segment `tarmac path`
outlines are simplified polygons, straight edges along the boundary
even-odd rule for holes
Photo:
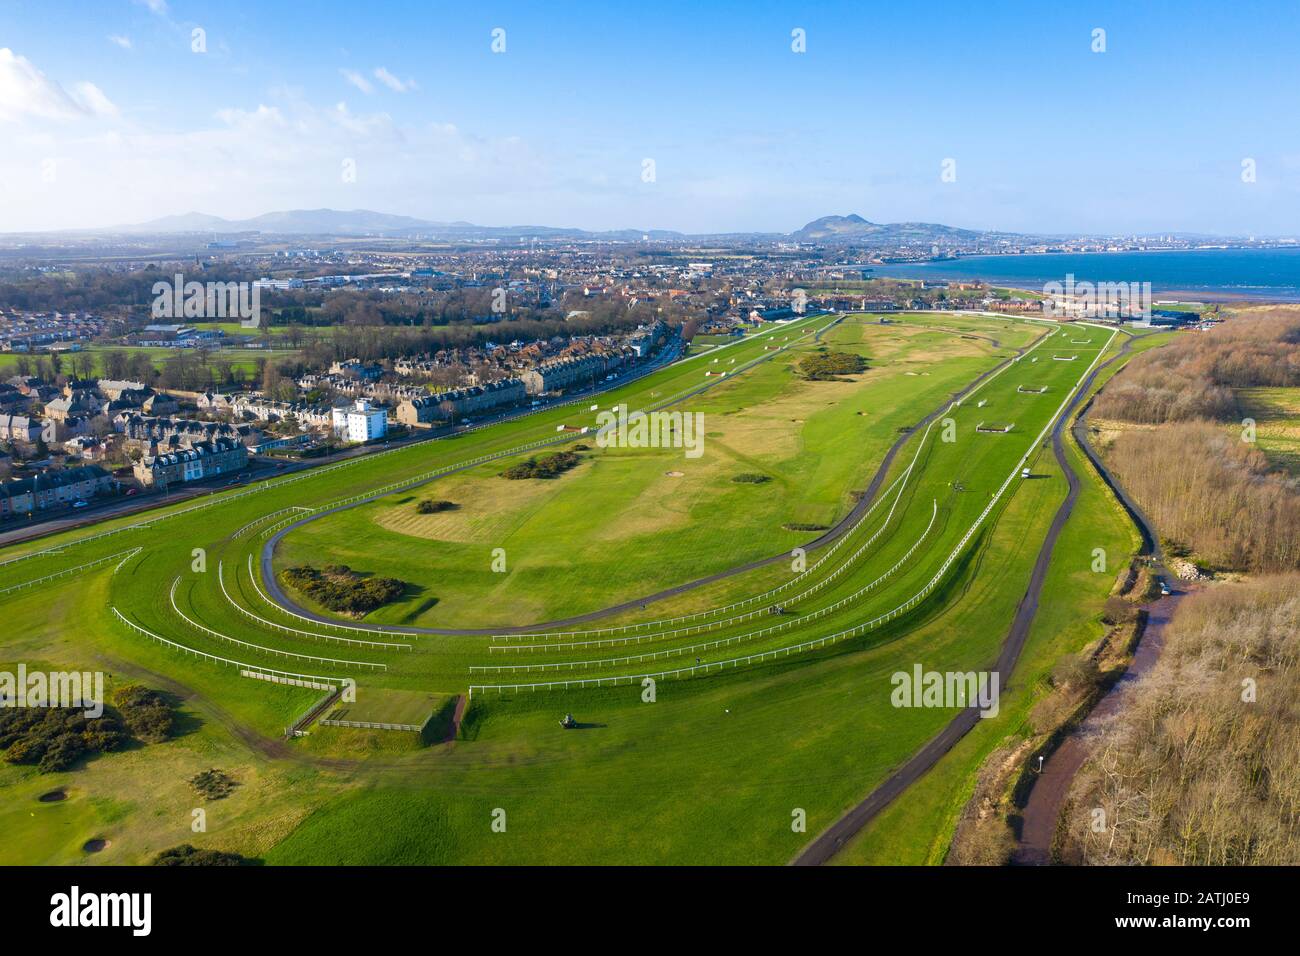
[[[793,866],[815,866],[828,862],[871,820],[925,774],[980,720],[978,708],[972,707],[962,710],[935,736],[856,805],[806,846],[792,861]],[[1080,385],[1073,400],[1058,418],[1051,435],[1053,452],[1067,480],[1068,490],[1054,517],[1038,553],[1027,588],[1018,605],[995,666],[1002,689],[1006,689],[1037,612],[1042,588],[1059,535],[1072,512],[1081,488],[1081,481],[1066,456],[1063,439],[1064,429],[1098,374],[1128,352],[1132,338],[1126,340],[1118,353],[1094,368]]]

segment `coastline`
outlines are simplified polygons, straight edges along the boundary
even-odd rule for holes
[[[1285,246],[1262,248],[1219,247],[1193,250],[1130,250],[1107,252],[1051,252],[975,255],[871,266],[871,278],[943,281],[981,281],[998,287],[1041,292],[1044,284],[1072,273],[1080,281],[1103,282],[1151,282],[1152,293],[1160,298],[1222,303],[1228,302],[1265,303],[1300,302],[1300,247]]]

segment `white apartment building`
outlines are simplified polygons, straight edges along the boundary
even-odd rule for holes
[[[336,407],[332,411],[332,425],[335,435],[348,441],[358,443],[372,440],[386,435],[387,413],[385,409],[372,407],[368,400],[359,399],[353,405]]]

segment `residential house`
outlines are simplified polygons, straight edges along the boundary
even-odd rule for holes
[[[15,440],[33,444],[42,434],[42,424],[38,420],[25,416],[0,414],[0,440],[11,441]]]
[[[147,487],[158,485],[166,486],[210,478],[239,471],[247,466],[248,450],[240,441],[227,438],[216,438],[210,441],[195,441],[188,447],[162,454],[145,456],[134,467],[133,472],[137,480]]]

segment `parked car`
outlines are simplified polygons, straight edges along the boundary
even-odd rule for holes
[[[84,508],[88,506],[88,502],[83,500],[79,500],[72,503],[72,509],[80,509]]]

